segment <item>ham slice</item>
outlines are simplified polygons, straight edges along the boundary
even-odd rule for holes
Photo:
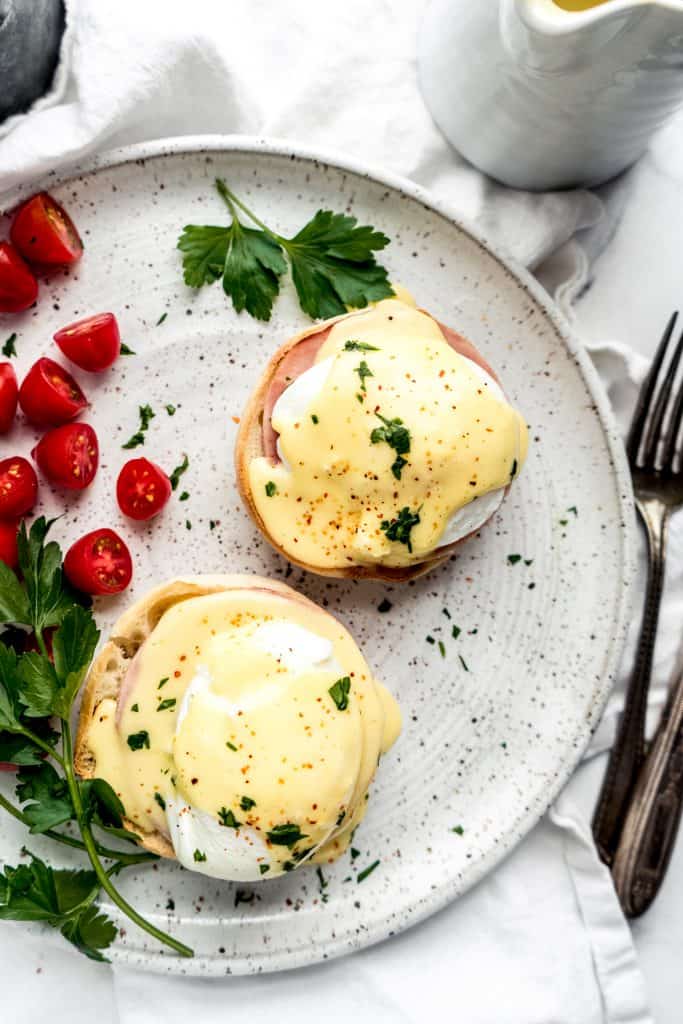
[[[319,350],[326,340],[332,327],[327,326],[308,336],[293,346],[279,364],[270,384],[264,404],[262,427],[262,440],[264,453],[274,464],[279,461],[276,444],[278,436],[271,423],[273,409],[278,399],[290,384],[313,365]],[[436,321],[449,345],[461,355],[476,363],[495,380],[500,383],[494,371],[470,341],[440,322]]]

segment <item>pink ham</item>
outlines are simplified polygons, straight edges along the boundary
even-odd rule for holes
[[[294,380],[300,376],[314,364],[317,353],[329,335],[332,326],[328,326],[309,336],[293,346],[280,363],[270,384],[264,404],[262,428],[262,439],[264,454],[275,463],[279,462],[276,445],[277,434],[273,428],[271,421],[273,409],[279,397]],[[500,383],[494,371],[471,342],[440,322],[436,321],[449,345],[459,353],[477,364],[496,381]]]

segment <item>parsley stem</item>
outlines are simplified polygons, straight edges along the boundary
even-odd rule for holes
[[[22,735],[26,736],[34,744],[42,750],[49,757],[53,759],[64,769],[64,758],[55,749],[26,727],[22,727]]]
[[[80,791],[73,767],[73,750],[70,723],[62,719],[62,732],[66,779],[86,851],[101,886],[116,906],[132,921],[162,944],[169,946],[181,956],[190,957],[194,955],[193,950],[156,927],[140,915],[120,894],[112,883],[109,874],[104,868],[98,856],[97,845],[84,812]]]
[[[222,179],[217,178],[215,181],[215,186],[219,194],[226,204],[234,218],[237,219],[234,207],[236,206],[245,214],[272,239],[282,244],[284,240],[270,229],[247,207],[231,191]]]

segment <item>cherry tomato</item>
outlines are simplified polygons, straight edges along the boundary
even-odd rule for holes
[[[81,388],[68,371],[51,359],[43,357],[32,366],[21,385],[19,392],[19,404],[26,417],[33,423],[39,426],[57,426],[75,419],[87,405],[87,400]]]
[[[31,510],[36,502],[38,482],[35,471],[27,459],[20,456],[16,456],[0,460],[0,519],[11,519],[23,515]]]
[[[1,362],[0,367],[0,434],[7,433],[11,427],[16,414],[18,391],[17,379],[13,366],[8,362]]]
[[[89,533],[77,541],[67,552],[64,562],[64,570],[67,577],[74,587],[88,594],[97,595],[115,594],[124,590],[130,583],[133,571],[130,553],[124,541],[112,529],[102,528]]]
[[[84,423],[72,423],[57,427],[47,432],[33,450],[32,455],[41,470],[51,483],[61,487],[73,490],[83,490],[91,484],[98,468],[99,454],[97,435],[92,427]]]
[[[0,245],[0,313],[17,313],[29,308],[36,300],[38,293],[38,285],[37,280],[14,246],[4,240]]]
[[[12,569],[16,568],[18,564],[17,537],[20,521],[19,517],[0,521],[0,561],[3,562]]]
[[[120,354],[120,334],[115,316],[111,313],[101,313],[74,323],[57,331],[54,336],[55,341],[61,350],[71,361],[84,370],[92,372],[102,372],[111,366]]]
[[[20,207],[15,216],[10,231],[10,236],[13,243],[26,260],[44,265],[60,265],[74,263],[82,256],[83,244],[72,221],[62,206],[58,203],[46,192],[40,192],[29,199]]]
[[[127,516],[136,520],[147,520],[158,514],[167,502],[171,494],[171,483],[168,477],[160,467],[145,458],[131,459],[121,469],[117,482],[117,498],[120,509]]]

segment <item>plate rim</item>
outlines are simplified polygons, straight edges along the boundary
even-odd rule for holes
[[[417,202],[468,236],[526,291],[542,311],[576,365],[594,405],[611,464],[620,514],[620,546],[622,583],[614,630],[605,649],[605,665],[580,733],[568,744],[553,780],[549,781],[540,800],[534,800],[486,855],[474,862],[464,878],[447,881],[419,899],[420,903],[405,910],[400,925],[391,928],[385,919],[364,930],[360,942],[345,933],[314,946],[301,944],[284,952],[251,953],[248,960],[200,953],[191,960],[144,947],[135,949],[116,944],[110,951],[112,962],[156,972],[209,976],[274,972],[314,964],[366,948],[415,926],[463,895],[499,864],[532,830],[569,780],[581,760],[611,692],[624,647],[634,595],[636,564],[635,535],[635,510],[630,472],[616,419],[600,377],[587,352],[558,306],[532,274],[500,245],[490,240],[476,224],[456,212],[448,201],[436,198],[425,187],[386,169],[331,149],[273,137],[232,134],[200,134],[164,138],[118,147],[72,162],[4,195],[0,213],[5,214],[38,188],[48,188],[116,167],[158,158],[206,153],[235,153],[259,156],[273,156],[319,164],[374,182]]]

